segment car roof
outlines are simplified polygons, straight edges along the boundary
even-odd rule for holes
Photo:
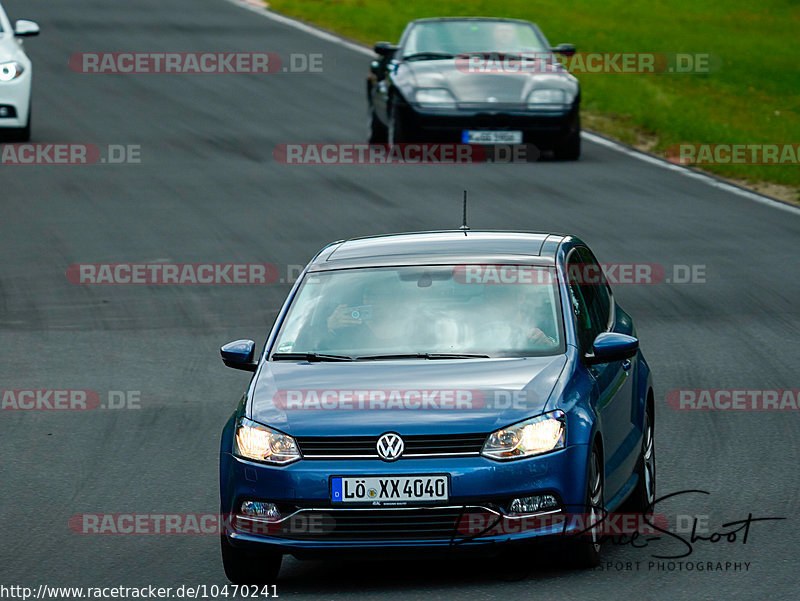
[[[324,248],[311,262],[308,270],[315,271],[376,266],[434,264],[450,264],[464,262],[543,264],[550,265],[554,263],[558,246],[569,236],[544,232],[443,230],[364,237],[335,242]]]

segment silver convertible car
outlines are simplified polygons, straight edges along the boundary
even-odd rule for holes
[[[558,62],[557,55],[571,56],[576,52],[574,46],[565,43],[552,48],[536,24],[520,20],[479,18],[437,18],[412,21],[406,28],[398,45],[380,41],[374,48],[379,57],[373,61],[367,78],[368,134],[370,143],[449,142],[472,144],[532,144],[542,150],[551,150],[558,159],[574,160],[580,156],[580,83]]]

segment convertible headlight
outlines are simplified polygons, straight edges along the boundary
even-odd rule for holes
[[[21,64],[15,61],[10,61],[12,62],[0,63],[0,82],[8,82],[20,76],[24,70]]]
[[[243,458],[268,463],[282,465],[290,463],[301,458],[300,452],[295,441],[292,437],[252,421],[246,418],[242,418],[237,427],[234,442],[234,454]]]
[[[535,107],[545,104],[557,104],[561,105],[569,102],[567,95],[562,89],[535,89],[528,95],[528,106]]]
[[[529,457],[552,451],[557,449],[564,448],[566,438],[564,413],[559,410],[554,412],[542,415],[507,427],[494,432],[487,438],[481,454],[492,459],[507,460]]]
[[[455,98],[446,88],[421,88],[416,91],[415,98],[416,102],[424,106],[443,108],[455,108]]]

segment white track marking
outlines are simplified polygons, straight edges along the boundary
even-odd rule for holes
[[[782,210],[800,216],[800,207],[762,195],[723,181],[713,177],[644,153],[598,135],[583,131],[582,136],[585,140],[609,148],[650,164],[673,171],[684,176],[700,181],[719,189],[748,199],[770,207]],[[323,40],[340,45],[363,55],[373,57],[374,53],[371,49],[292,18],[281,15],[269,10],[258,0],[226,0],[226,1],[276,22],[295,28]]]

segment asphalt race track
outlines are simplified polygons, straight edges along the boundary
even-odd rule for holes
[[[70,264],[135,262],[218,263],[274,263],[284,275],[329,241],[366,234],[455,227],[460,223],[462,189],[470,189],[472,228],[553,230],[578,234],[604,262],[660,264],[670,278],[676,265],[705,265],[705,282],[615,286],[620,303],[633,315],[655,378],[659,495],[693,488],[710,492],[679,495],[658,505],[660,513],[708,516],[707,535],[747,516],[788,518],[751,524],[747,541],[695,542],[690,572],[651,555],[682,555],[686,545],[666,536],[644,548],[606,546],[604,556],[613,569],[576,572],[534,561],[528,574],[507,574],[490,561],[316,562],[285,561],[277,591],[283,597],[383,599],[791,599],[796,595],[800,434],[798,411],[674,411],[664,402],[668,391],[682,389],[797,389],[800,360],[799,211],[783,210],[586,140],[579,163],[545,161],[527,165],[292,166],[276,163],[271,152],[281,142],[364,142],[366,56],[219,0],[50,0],[43,2],[3,1],[9,17],[39,21],[43,35],[25,42],[35,67],[33,141],[141,145],[142,164],[65,166],[0,166],[0,380],[2,389],[80,389],[139,392],[141,409],[80,411],[0,411],[0,585],[165,586],[225,584],[216,536],[90,536],[71,532],[68,519],[79,513],[198,513],[218,510],[218,434],[248,382],[248,374],[223,368],[217,347],[236,338],[263,340],[290,286],[92,286],[71,284],[64,273]],[[120,51],[261,51],[323,54],[323,72],[262,75],[90,75],[73,72],[67,64],[75,52]],[[708,562],[731,562],[729,569],[707,571]]]

